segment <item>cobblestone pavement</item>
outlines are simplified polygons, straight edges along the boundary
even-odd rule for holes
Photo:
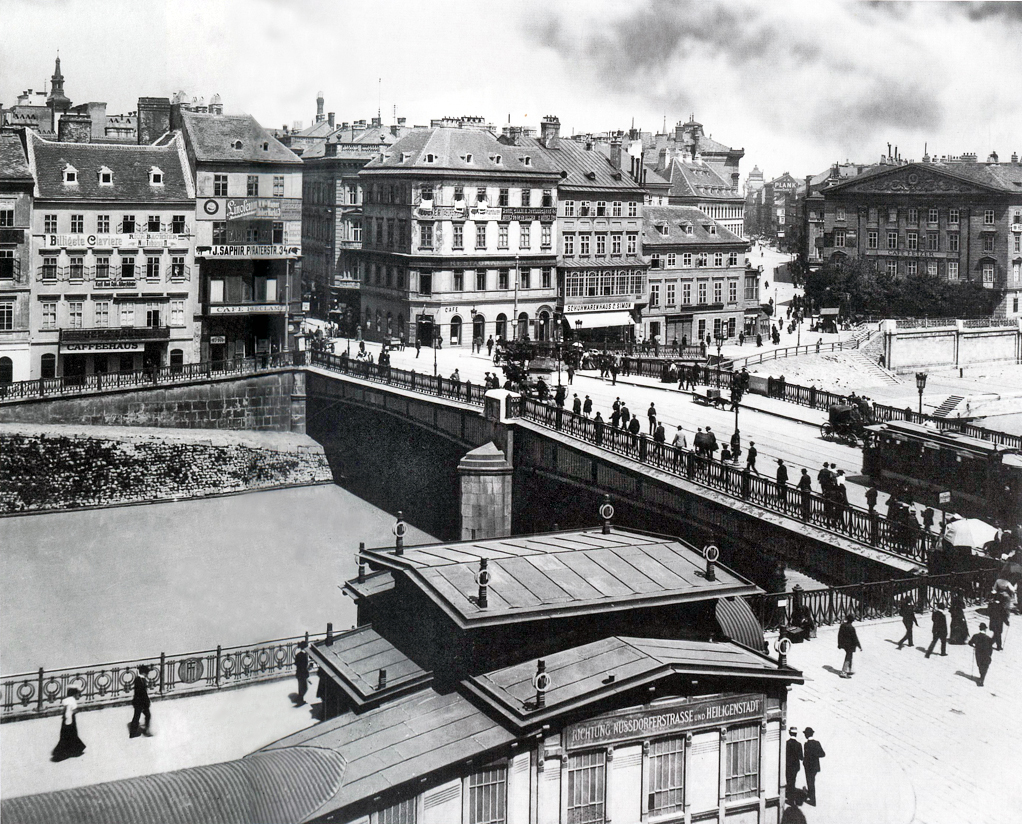
[[[798,807],[807,822],[841,824],[961,824],[1018,820],[1022,802],[1022,783],[1017,780],[1018,757],[1015,748],[1022,733],[1022,715],[1016,711],[1021,698],[1022,655],[1018,652],[1022,639],[1011,637],[1022,617],[1014,616],[1003,652],[996,652],[984,687],[978,688],[972,648],[948,645],[948,657],[924,657],[930,639],[929,614],[919,616],[914,648],[896,649],[903,629],[899,619],[858,624],[857,628],[863,650],[855,656],[855,676],[845,681],[838,676],[844,655],[836,647],[837,627],[821,628],[816,639],[793,647],[788,663],[804,671],[807,684],[791,689],[787,721],[801,730],[810,725],[827,753],[817,780],[818,807]],[[970,632],[976,632],[985,615],[967,611]],[[804,776],[800,774],[798,785],[804,788]],[[790,821],[801,820],[791,811]]]

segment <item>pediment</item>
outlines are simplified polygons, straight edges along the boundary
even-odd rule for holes
[[[995,187],[965,179],[955,174],[930,167],[907,166],[880,172],[865,178],[855,178],[832,188],[848,193],[880,194],[987,194],[998,189]]]

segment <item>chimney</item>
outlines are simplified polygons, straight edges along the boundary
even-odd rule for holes
[[[987,162],[989,164],[994,164],[994,165],[998,164],[998,156],[996,151],[992,151],[988,157]]]
[[[1017,152],[1013,152],[1011,158],[1011,163],[1014,164],[1018,164],[1019,160],[1019,156],[1018,156]]]
[[[403,127],[406,123],[406,117],[398,117],[397,120],[397,124],[399,127]]]
[[[617,169],[621,169],[622,149],[622,141],[621,136],[617,135],[611,140],[610,147],[610,163]]]
[[[76,143],[91,143],[92,131],[92,122],[88,114],[66,112],[60,119],[58,125],[58,138],[59,142]]]
[[[169,98],[155,97],[140,97],[138,101],[137,120],[137,141],[139,145],[151,145],[162,135],[171,129],[171,103]]]
[[[545,116],[541,122],[541,141],[547,149],[555,149],[559,147],[559,140],[560,120],[555,116]]]
[[[372,127],[380,127],[382,124],[382,119],[379,115],[372,118]]]
[[[328,124],[331,129],[335,127],[335,112],[329,112],[327,116]]]
[[[685,131],[685,126],[683,121],[678,121],[675,128],[675,135],[674,137],[675,143],[680,144],[679,145],[684,143]]]
[[[323,92],[319,91],[317,95],[317,104],[316,123],[322,122],[324,119],[324,99]]]

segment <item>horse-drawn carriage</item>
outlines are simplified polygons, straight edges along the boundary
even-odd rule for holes
[[[835,440],[855,447],[866,435],[865,424],[862,414],[858,406],[853,404],[833,404],[829,407],[828,421],[821,425],[821,436],[827,440]]]

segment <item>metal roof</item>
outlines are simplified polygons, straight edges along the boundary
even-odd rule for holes
[[[715,580],[707,580],[702,554],[674,538],[649,535],[618,529],[604,535],[598,529],[409,547],[398,557],[391,548],[367,550],[363,554],[375,566],[402,571],[461,626],[541,619],[556,616],[596,613],[754,593],[759,589],[727,568],[717,565]],[[487,559],[490,576],[487,608],[478,606],[476,575],[482,558]]]
[[[782,668],[765,654],[753,651],[730,641],[720,642],[694,640],[638,638],[614,636],[542,657],[551,683],[545,695],[545,707],[539,708],[535,705],[536,689],[532,681],[537,672],[538,658],[468,679],[465,686],[516,725],[531,725],[609,696],[675,674],[779,679],[788,682],[802,682],[801,673],[788,667]]]
[[[757,652],[763,650],[765,641],[763,630],[759,622],[748,603],[742,598],[723,598],[718,600],[715,609],[715,616],[718,624],[725,635],[734,641]]]
[[[254,755],[238,760],[49,793],[5,799],[0,803],[0,814],[5,824],[51,824],[58,822],[81,824],[249,824],[256,822],[302,822],[338,791],[345,773],[345,760],[339,753],[327,749],[293,748]]]

